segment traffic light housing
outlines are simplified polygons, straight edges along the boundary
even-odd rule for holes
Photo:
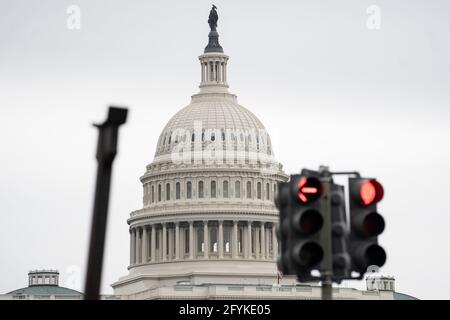
[[[344,186],[332,183],[330,186],[331,220],[332,242],[332,254],[333,276],[333,280],[338,283],[345,279],[349,279],[351,276],[351,259],[347,249],[347,239],[349,234],[347,224]]]
[[[331,242],[327,230],[330,224],[325,216],[327,201],[327,189],[318,172],[307,170],[303,170],[301,175],[292,175],[289,182],[279,184],[278,193],[276,204],[280,211],[280,224],[278,234],[281,245],[281,254],[278,261],[278,268],[285,274],[296,275],[300,281],[316,280],[318,279],[310,274],[312,270],[322,270],[328,253],[331,249]]]
[[[360,274],[357,278],[361,279],[366,272],[368,267],[374,265],[381,267],[386,262],[386,254],[383,248],[378,245],[378,236],[384,231],[385,225],[384,218],[377,212],[377,203],[382,200],[384,193],[382,185],[374,178],[349,178],[350,229],[349,244],[349,248],[352,264],[352,270]]]

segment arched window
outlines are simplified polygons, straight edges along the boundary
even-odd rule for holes
[[[224,198],[228,198],[228,181],[223,181],[223,196]]]
[[[152,186],[151,189],[151,202],[153,203],[155,199],[154,196],[154,186]]]
[[[172,144],[171,143],[171,135],[169,136],[168,145]]]
[[[241,196],[240,185],[240,181],[236,181],[235,184],[235,196],[236,198],[240,198]]]
[[[266,185],[266,200],[270,200],[270,186],[268,182]]]
[[[176,184],[176,198],[177,200],[180,199],[180,195],[181,191],[180,188],[180,184],[178,181]]]
[[[211,141],[213,141],[214,143],[215,139],[215,133],[213,133],[215,132],[211,133]]]
[[[161,200],[161,192],[162,194],[161,190],[161,186],[159,183],[158,188],[158,202],[162,201]]]
[[[216,181],[211,181],[211,198],[216,198]]]
[[[259,181],[257,184],[257,199],[261,199],[261,192],[262,194],[261,190],[262,192],[261,188],[261,184]]]
[[[246,186],[247,198],[249,199],[253,198],[252,197],[251,182],[249,181],[248,180]]]
[[[170,200],[170,185],[168,182],[166,185],[166,200]]]
[[[189,181],[188,180],[186,187],[186,195],[187,199],[191,199],[192,197],[192,183]]]
[[[195,140],[195,133],[193,133],[191,137],[191,142],[194,142]]]
[[[223,129],[222,130],[222,141],[225,141],[225,133]]]
[[[277,191],[277,184],[274,184],[273,189],[273,196],[274,198]]]
[[[204,185],[203,181],[199,181],[198,186],[198,198],[203,198],[204,196]]]

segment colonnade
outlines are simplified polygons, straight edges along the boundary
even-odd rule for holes
[[[227,62],[220,60],[203,60],[201,63],[201,84],[208,84],[213,83],[226,84],[227,82]]]
[[[181,260],[206,259],[242,259],[275,260],[278,254],[278,244],[276,234],[276,224],[272,222],[229,220],[210,220],[196,221],[163,222],[131,227],[130,232],[130,266],[149,263],[157,263]]]

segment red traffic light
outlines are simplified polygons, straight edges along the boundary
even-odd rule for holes
[[[322,192],[321,188],[321,184],[319,180],[316,178],[310,178],[302,177],[299,181],[298,186],[298,190],[297,195],[300,201],[304,203],[307,203],[312,202],[316,200],[320,197]]]
[[[361,199],[361,201],[364,206],[368,206],[374,203],[381,201],[383,197],[384,193],[384,192],[383,188],[379,182],[374,179],[369,179],[371,180],[364,180],[361,184],[359,190],[359,195]]]

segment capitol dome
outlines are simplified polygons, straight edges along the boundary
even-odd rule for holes
[[[156,156],[172,151],[172,147],[169,143],[169,139],[173,133],[180,129],[194,130],[194,121],[200,121],[203,129],[213,131],[217,129],[222,132],[228,129],[248,131],[250,129],[257,131],[265,131],[265,128],[257,117],[247,109],[237,103],[237,99],[235,95],[227,94],[200,94],[192,97],[192,103],[175,114],[170,120],[164,128],[162,133],[159,138],[156,152]]]
[[[128,221],[130,233],[130,255],[129,274],[112,285],[116,294],[135,294],[137,299],[142,292],[148,292],[141,297],[148,297],[155,289],[185,283],[200,285],[207,283],[224,283],[242,285],[266,284],[271,285],[276,283],[278,274],[275,261],[278,255],[276,228],[279,219],[274,200],[278,182],[289,179],[274,156],[270,138],[260,120],[249,110],[238,104],[236,95],[228,93],[227,68],[228,59],[218,41],[218,33],[213,29],[209,35],[209,42],[203,54],[199,57],[201,69],[200,91],[191,97],[191,103],[175,114],[168,122],[159,137],[154,158],[140,179],[143,186],[143,207],[132,212]]]

